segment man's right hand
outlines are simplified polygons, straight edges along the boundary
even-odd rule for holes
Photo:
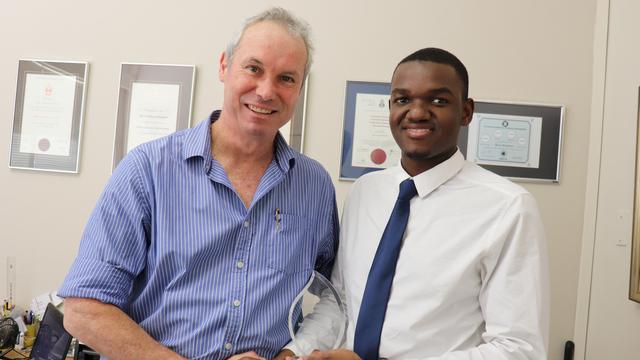
[[[227,359],[230,360],[266,360],[266,358],[262,357],[261,357],[256,353],[253,351],[248,351],[250,352],[240,353],[242,354],[237,354]]]
[[[317,350],[313,351],[311,355],[298,358],[304,360],[361,360],[359,356],[354,352],[349,350],[343,349],[334,349],[326,352]]]

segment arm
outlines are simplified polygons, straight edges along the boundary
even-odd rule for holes
[[[104,303],[94,299],[70,297],[66,299],[65,306],[64,326],[72,335],[92,348],[103,356],[112,360],[125,359],[168,359],[186,359],[157,342],[121,310],[116,306]]]
[[[484,343],[468,350],[455,351],[436,357],[430,357],[426,360],[466,360],[475,359],[540,360],[547,359],[547,353],[549,330],[549,281],[546,239],[538,209],[534,199],[530,194],[517,196],[500,217],[495,237],[498,241],[489,249],[485,258],[482,262],[482,288],[479,294],[479,301],[485,320]]]
[[[150,205],[143,186],[144,182],[132,155],[128,155],[121,163],[110,179],[91,215],[81,241],[79,253],[59,293],[66,298],[64,324],[69,332],[104,356],[110,359],[184,359],[156,341],[125,313],[121,309],[126,306],[134,279],[144,268],[146,264],[148,229],[151,217]]]

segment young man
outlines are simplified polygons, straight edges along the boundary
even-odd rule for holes
[[[441,49],[428,48],[417,51],[400,62],[392,78],[389,121],[392,133],[402,152],[401,163],[395,167],[365,175],[355,182],[345,203],[341,228],[341,242],[332,278],[335,286],[344,297],[349,315],[346,349],[315,353],[305,359],[444,359],[524,359],[539,360],[547,357],[549,318],[549,283],[545,235],[535,199],[522,188],[464,159],[457,147],[458,130],[471,122],[475,103],[468,95],[468,76],[464,65],[453,55]],[[382,235],[392,213],[400,184],[409,179],[413,180],[417,194],[409,195],[410,211],[396,263],[381,268],[377,260]],[[333,312],[327,309],[331,302],[324,298],[316,313],[305,319],[296,337],[306,355],[315,349],[326,350],[333,333],[330,322]],[[390,290],[365,291],[377,282],[371,273],[389,273],[393,281]],[[375,336],[379,343],[363,336],[373,327],[371,319],[387,311]],[[371,302],[379,301],[387,295],[381,311],[366,310]]]
[[[195,127],[143,145],[131,151],[116,169],[92,214],[82,239],[79,254],[58,294],[66,297],[65,327],[76,337],[108,359],[180,359],[273,358],[289,340],[287,315],[290,305],[315,269],[329,275],[337,245],[338,226],[334,187],[328,174],[319,164],[290,148],[278,131],[292,116],[312,60],[312,49],[309,26],[282,9],[272,8],[246,21],[239,30],[220,60],[219,77],[225,86],[223,107]]]

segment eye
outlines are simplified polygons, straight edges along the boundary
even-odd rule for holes
[[[253,65],[249,65],[248,67],[247,65],[247,69],[251,72],[256,73],[260,71],[258,70],[260,70],[258,66]]]
[[[291,77],[287,76],[282,76],[282,80],[286,82],[292,82],[292,83],[296,81]]]
[[[407,104],[409,101],[409,99],[405,97],[401,97],[393,99],[393,103],[396,104]]]
[[[443,104],[447,104],[449,102],[445,99],[441,98],[434,98],[432,101],[433,103],[443,105]]]

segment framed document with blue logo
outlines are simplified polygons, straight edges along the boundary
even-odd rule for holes
[[[500,102],[485,100],[476,100],[473,118],[468,127],[461,127],[458,139],[458,145],[465,158],[497,174],[515,181],[537,181],[558,183],[560,178],[560,165],[564,111],[564,106],[544,104],[509,102]]]
[[[394,139],[389,127],[389,113],[390,83],[347,81],[345,91],[344,116],[342,135],[340,167],[340,180],[354,180],[367,173],[397,165],[400,159],[401,152]]]

